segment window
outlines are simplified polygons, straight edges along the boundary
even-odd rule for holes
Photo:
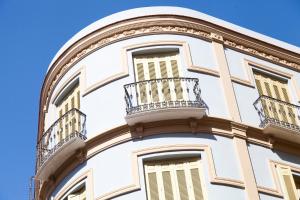
[[[167,101],[171,101],[180,100],[184,98],[185,93],[182,88],[184,84],[179,80],[181,79],[167,80],[167,78],[178,78],[182,76],[180,69],[180,63],[179,56],[178,52],[171,52],[167,53],[151,54],[141,55],[137,55],[133,57],[134,65],[136,82],[139,82],[147,80],[162,79],[161,81],[153,81],[149,84],[143,83],[138,84],[139,104],[145,104],[149,102]]]
[[[280,79],[272,76],[261,73],[254,71],[255,82],[260,96],[264,95],[272,98],[267,99],[262,99],[262,104],[266,117],[270,118],[287,123],[292,124],[298,124],[297,119],[295,114],[296,112],[295,108],[290,104],[290,97],[288,91],[288,84],[287,80]]]
[[[296,175],[293,175],[291,170],[289,167],[283,166],[278,166],[277,169],[279,175],[280,181],[284,195],[285,199],[290,200],[299,200],[300,196],[300,192],[299,194],[300,188],[300,177]]]
[[[200,172],[201,172],[200,160],[196,158],[191,158],[189,159],[173,160],[155,161],[145,162],[145,171],[147,195],[149,200],[171,200],[175,199],[186,200],[204,200],[203,189],[202,191],[203,185]]]
[[[61,140],[68,136],[70,134],[80,130],[80,114],[73,109],[80,109],[80,96],[79,85],[77,82],[77,84],[67,91],[60,100],[57,104],[57,108],[59,119],[59,128],[57,132],[57,137]]]
[[[86,200],[86,188],[85,183],[81,183],[83,184],[80,184],[71,189],[65,196],[64,194],[64,197],[59,200]]]

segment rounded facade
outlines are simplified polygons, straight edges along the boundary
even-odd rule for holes
[[[201,200],[216,199],[299,199],[300,181],[300,161],[299,157],[300,129],[298,100],[300,100],[300,49],[293,46],[189,9],[172,7],[150,7],[124,11],[99,20],[78,33],[60,49],[50,65],[41,91],[35,181],[35,199],[49,200],[86,199],[152,199],[166,200],[179,199]]]

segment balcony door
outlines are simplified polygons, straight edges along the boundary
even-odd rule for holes
[[[139,55],[134,57],[134,65],[136,82],[141,82],[138,84],[137,92],[139,96],[138,101],[139,104],[143,104],[168,101],[182,100],[186,95],[182,88],[184,87],[183,83],[177,78],[182,76],[180,69],[180,62],[178,52],[173,52],[171,53],[163,53],[155,54]],[[173,80],[164,78],[176,78]],[[142,82],[140,81],[153,80],[146,82]]]
[[[80,97],[79,84],[76,84],[71,90],[67,92],[67,93],[59,103],[57,106],[59,120],[58,125],[59,123],[59,129],[58,127],[57,135],[60,141],[66,137],[70,134],[80,130],[80,117],[79,113],[75,111],[71,111],[73,108],[80,109]]]
[[[286,104],[283,102],[290,103],[290,97],[288,93],[288,86],[287,81],[282,80],[271,76],[266,75],[262,73],[255,72],[254,75],[257,88],[260,95],[264,95],[278,100],[280,101],[272,100],[262,100],[262,104],[265,112],[266,117],[275,119],[279,121],[297,125],[298,123],[297,119],[296,118],[296,112],[294,108],[288,104]]]

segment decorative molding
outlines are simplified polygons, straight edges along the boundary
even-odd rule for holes
[[[263,42],[240,34],[213,24],[199,20],[181,16],[162,16],[156,15],[158,16],[151,16],[141,17],[129,20],[122,21],[98,30],[91,34],[77,41],[54,62],[47,74],[43,87],[41,97],[40,106],[39,139],[43,125],[44,115],[49,101],[49,97],[56,84],[67,71],[76,63],[91,53],[109,44],[129,38],[146,35],[170,33],[171,34],[181,34],[199,38],[210,41],[222,42],[226,47],[230,48],[282,65],[298,70],[300,69],[300,60],[298,54]],[[117,77],[110,77],[107,83],[115,79]],[[102,87],[100,86],[106,83],[103,82],[96,86]]]
[[[262,129],[257,128],[234,122],[227,119],[208,117],[202,118],[204,119],[194,121],[192,120],[176,120],[162,121],[142,124],[143,129],[140,133],[136,133],[135,127],[130,127],[127,125],[123,125],[107,131],[93,134],[96,137],[90,138],[86,141],[85,150],[86,154],[85,161],[108,149],[129,141],[136,140],[142,134],[142,137],[171,133],[175,134],[178,133],[190,133],[199,134],[203,133],[215,135],[219,135],[223,137],[232,138],[239,138],[247,141],[247,143],[255,144],[266,148],[280,150],[295,155],[300,155],[300,148],[298,144],[286,143],[284,147],[281,143],[284,140],[277,138],[272,138],[275,142],[286,149],[279,149],[270,143],[270,137],[263,134]],[[44,181],[40,191],[38,191],[39,195],[42,199],[50,195],[60,182],[65,177],[80,164],[75,155],[69,158],[54,174],[55,181],[51,183],[50,181]],[[216,175],[212,182],[219,184],[229,185],[236,180],[222,179]],[[277,195],[274,189],[266,188],[262,186],[258,186],[259,193],[260,192],[272,195]],[[126,192],[136,190],[136,185],[129,185],[119,190],[122,194]],[[246,138],[241,134],[239,134],[239,131],[246,131]],[[237,183],[242,188],[242,183],[238,181]],[[115,190],[113,195],[116,195]]]
[[[226,40],[225,38],[224,44],[225,46],[242,51],[242,52],[247,53],[251,55],[259,57],[277,64],[284,65],[294,69],[299,70],[300,68],[300,64],[294,63],[295,62],[290,62],[286,60],[270,54],[264,53],[266,52],[260,51],[255,49],[235,42],[230,40]]]
[[[114,198],[123,194],[136,191],[141,189],[140,179],[139,177],[140,175],[138,161],[141,156],[158,153],[170,152],[177,151],[181,152],[186,151],[203,151],[206,156],[208,165],[208,169],[211,183],[216,184],[227,185],[240,188],[244,188],[244,184],[242,181],[229,178],[219,177],[217,176],[215,166],[211,149],[208,145],[190,144],[189,145],[185,144],[180,144],[176,145],[160,146],[148,148],[136,151],[132,153],[132,175],[133,183],[97,197],[96,200],[105,200]]]
[[[240,122],[241,122],[241,118],[239,109],[238,108],[237,101],[235,95],[234,89],[231,81],[229,69],[223,45],[220,43],[213,41],[212,44],[215,56],[216,61],[217,61],[220,73],[220,81],[221,81],[224,92],[225,102],[226,103],[229,114],[233,121]]]

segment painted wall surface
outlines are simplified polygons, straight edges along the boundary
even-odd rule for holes
[[[132,184],[132,165],[131,158],[132,152],[152,147],[171,145],[179,144],[208,145],[211,147],[217,175],[221,177],[241,180],[241,175],[239,169],[235,151],[232,140],[221,136],[214,136],[210,134],[200,133],[196,135],[194,134],[181,134],[168,134],[157,136],[145,137],[144,139],[132,141],[122,144],[106,150],[98,154],[91,158],[85,163],[72,172],[57,188],[54,192],[53,195],[60,191],[63,186],[69,183],[77,177],[89,169],[93,169],[94,193],[95,197],[99,196],[128,185]],[[205,184],[205,190],[210,200],[211,199],[218,199],[226,197],[226,199],[233,199],[236,197],[240,197],[237,199],[244,199],[244,190],[231,187],[210,184],[210,178],[208,172],[208,164],[206,154],[202,151],[193,151],[193,153],[201,156],[201,161],[203,165]],[[139,173],[141,185],[141,190],[135,192],[118,198],[123,199],[127,199],[132,196],[139,197],[138,199],[145,199],[145,189],[143,169],[143,159],[155,156],[162,156],[166,157],[169,154],[174,154],[174,152],[166,152],[162,154],[152,154],[139,157]],[[175,152],[179,155],[185,155],[187,152]]]

